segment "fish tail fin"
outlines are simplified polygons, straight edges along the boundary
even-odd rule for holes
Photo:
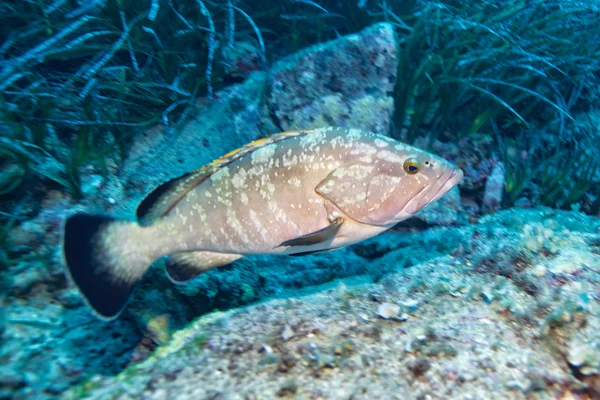
[[[145,246],[140,246],[144,228],[132,222],[119,220],[104,216],[91,215],[79,213],[72,216],[66,220],[63,231],[62,244],[62,251],[63,261],[72,282],[76,285],[86,302],[98,317],[107,320],[115,319],[125,307],[135,286],[140,280],[154,259],[148,254],[144,254]]]

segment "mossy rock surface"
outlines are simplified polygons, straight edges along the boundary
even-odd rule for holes
[[[302,399],[321,397],[330,399],[365,398],[390,398],[417,399],[427,395],[457,398],[523,399],[577,395],[593,399],[599,388],[593,378],[598,368],[597,332],[600,327],[598,294],[600,287],[599,262],[556,274],[547,269],[559,255],[575,252],[599,259],[600,222],[578,213],[536,209],[531,210],[510,210],[482,218],[479,224],[460,227],[431,229],[421,234],[422,246],[452,238],[454,245],[441,247],[439,253],[408,268],[396,268],[374,283],[366,276],[323,286],[286,298],[268,300],[238,309],[205,315],[174,334],[170,341],[156,350],[147,360],[113,377],[95,377],[93,385],[84,385],[69,392],[65,398],[159,398],[174,396],[183,399],[208,398],[212,396],[227,398],[275,398],[282,395]],[[372,269],[398,264],[418,248],[400,247],[370,261]],[[401,306],[401,318],[381,319],[377,311],[381,303],[392,303]],[[532,247],[531,240],[541,230],[546,232],[538,247]],[[537,287],[533,292],[523,281]]]

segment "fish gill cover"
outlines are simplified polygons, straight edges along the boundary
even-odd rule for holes
[[[119,376],[136,376],[136,364],[196,316],[218,309],[227,309],[276,295],[291,297],[290,290],[357,275],[364,284],[359,290],[343,289],[251,311],[228,328],[227,315],[214,325],[201,319],[164,348],[178,357],[182,339],[196,345],[190,362],[218,371],[221,355],[242,354],[238,363],[258,385],[245,384],[234,367],[224,368],[236,384],[260,398],[289,395],[344,397],[319,383],[322,374],[339,388],[345,380],[360,381],[343,365],[361,362],[359,368],[376,368],[382,354],[394,354],[395,361],[384,366],[408,380],[387,382],[383,387],[409,398],[435,393],[490,394],[485,378],[465,367],[475,362],[496,373],[506,398],[541,394],[597,396],[599,371],[597,246],[596,220],[600,207],[598,176],[598,90],[600,70],[600,6],[598,2],[532,1],[341,1],[75,0],[39,1],[7,0],[0,3],[0,278],[2,309],[0,313],[0,398],[39,398],[60,396],[69,388],[97,374],[110,376],[135,363]],[[255,257],[203,274],[188,284],[174,287],[153,267],[121,318],[109,325],[93,320],[65,276],[58,243],[66,216],[83,211],[133,219],[135,206],[155,186],[197,168],[246,143],[284,130],[318,128],[331,125],[382,133],[450,160],[466,173],[460,187],[396,230],[420,232],[400,235],[389,234],[338,252],[291,259]],[[273,320],[251,328],[250,348],[262,354],[258,369],[254,358],[220,342],[235,342],[258,313],[271,313]],[[216,377],[206,375],[192,397],[231,396]],[[144,389],[121,387],[109,378],[95,378],[71,392],[72,397],[100,385],[135,393]],[[476,337],[481,329],[493,337],[503,329],[532,341],[498,344]],[[158,368],[159,353],[140,369],[152,378],[178,373]],[[466,339],[499,354],[484,361],[462,345]],[[509,346],[519,346],[533,361],[506,359]],[[382,398],[381,389],[364,382],[364,398]],[[316,317],[301,304],[333,304]],[[448,306],[458,319],[446,321],[434,314]],[[173,382],[175,390],[193,386],[184,377]],[[448,330],[461,318],[464,337]],[[437,304],[438,309],[416,306],[429,302]],[[468,315],[491,321],[482,325]],[[437,333],[420,332],[429,324]],[[163,383],[155,390],[174,390]],[[399,348],[388,345],[391,336]]]

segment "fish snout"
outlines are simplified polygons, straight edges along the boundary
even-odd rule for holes
[[[455,186],[461,182],[464,174],[460,168],[452,167],[443,173],[429,188],[422,192],[418,199],[417,199],[407,206],[406,211],[411,214],[414,214],[418,212],[428,205],[436,201],[449,191]]]

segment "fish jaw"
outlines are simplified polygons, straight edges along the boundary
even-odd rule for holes
[[[451,168],[441,175],[436,182],[427,188],[412,200],[407,205],[394,219],[394,222],[398,222],[411,217],[430,204],[436,201],[461,182],[463,175],[463,171],[458,168]]]

